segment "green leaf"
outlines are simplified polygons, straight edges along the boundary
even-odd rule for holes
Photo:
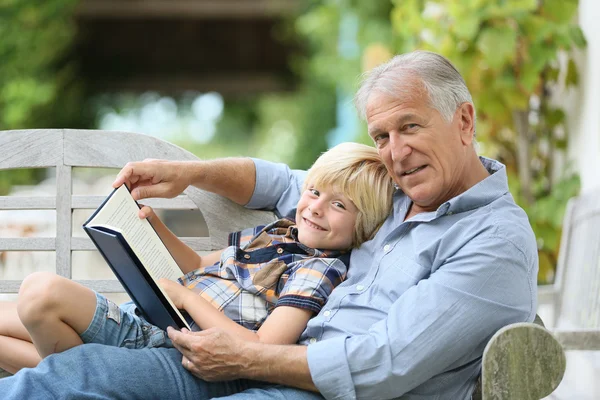
[[[564,111],[560,109],[555,108],[547,111],[545,115],[546,121],[549,126],[552,127],[556,126],[564,122],[566,116]]]
[[[564,23],[568,22],[572,20],[577,10],[578,4],[578,0],[544,0],[543,5],[542,11],[544,16],[552,20],[560,23]]]
[[[528,62],[532,63],[534,68],[540,71],[547,65],[552,61],[556,59],[557,55],[557,51],[555,48],[551,47],[544,43],[534,43],[529,48],[529,55]]]
[[[533,92],[536,87],[540,81],[540,72],[537,65],[533,63],[529,63],[525,62],[521,67],[519,77],[519,82],[524,90],[529,93]]]
[[[566,76],[565,78],[565,82],[567,86],[570,86],[577,85],[579,81],[579,73],[578,75],[577,67],[573,59],[570,59],[568,63]]]
[[[552,67],[547,69],[546,78],[548,81],[555,82],[557,81],[559,76],[560,71],[558,68],[554,68]]]
[[[499,27],[486,28],[481,32],[477,47],[483,54],[489,66],[493,68],[498,68],[513,61],[515,57],[517,35],[516,31],[507,26]]]
[[[467,16],[465,16],[456,22],[453,27],[454,32],[457,38],[467,40],[472,40],[478,32],[480,27],[481,22],[477,14],[474,13]]]
[[[524,12],[536,10],[538,5],[538,0],[507,0],[506,3],[505,8],[513,12]]]
[[[584,35],[582,30],[581,29],[578,25],[571,25],[569,28],[569,33],[571,38],[573,42],[577,47],[581,48],[585,47],[587,43]]]

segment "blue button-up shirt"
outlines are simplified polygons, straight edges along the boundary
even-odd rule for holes
[[[444,203],[434,212],[421,213],[404,221],[412,201],[400,191],[395,192],[393,211],[374,238],[352,252],[346,281],[336,288],[319,314],[310,321],[299,342],[307,345],[308,363],[314,384],[326,399],[469,399],[479,374],[484,346],[497,330],[510,323],[533,321],[536,310],[536,283],[538,267],[536,241],[526,214],[515,203],[508,189],[506,170],[502,163],[481,157],[481,161],[491,175],[468,190]],[[293,215],[305,172],[290,170],[286,165],[254,160],[256,167],[256,187],[248,208],[272,208],[281,215]]]

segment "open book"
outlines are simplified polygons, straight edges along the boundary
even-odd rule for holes
[[[146,219],[140,219],[138,215],[139,207],[126,186],[123,185],[113,191],[85,223],[83,227],[142,314],[149,322],[165,330],[168,326],[191,329],[183,315],[175,306],[164,291],[158,284],[160,277],[176,281],[183,273],[154,229]]]

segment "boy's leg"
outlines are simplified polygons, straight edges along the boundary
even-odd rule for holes
[[[256,383],[243,380],[223,382],[205,382],[196,378],[181,366],[182,355],[174,348],[158,348],[134,350],[94,344],[86,344],[46,358],[35,368],[22,370],[17,374],[11,377],[0,379],[0,391],[3,400],[31,400],[57,398],[68,399],[190,399],[199,400],[225,396],[242,391]]]
[[[79,335],[86,330],[93,318],[96,307],[96,297],[95,292],[81,285],[66,278],[47,272],[37,272],[27,276],[20,287],[17,309],[19,317],[28,331],[35,346],[42,357],[80,345],[82,341]]]
[[[151,324],[136,313],[135,305],[131,302],[118,306],[101,294],[96,293],[96,307],[95,314],[88,328],[80,336],[84,343],[91,343],[102,344],[119,347],[125,347],[133,349],[139,349],[149,347],[172,347],[172,344],[165,331]]]
[[[40,356],[31,341],[30,336],[18,317],[16,303],[12,302],[0,302],[0,368],[1,368],[13,374],[22,368],[31,368],[38,364],[40,360]]]

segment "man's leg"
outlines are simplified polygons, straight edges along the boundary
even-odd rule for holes
[[[94,344],[88,344],[75,347],[65,352],[47,357],[35,368],[22,370],[14,376],[0,379],[0,391],[3,400],[42,399],[142,399],[194,399],[199,400],[225,396],[247,389],[253,384],[244,380],[208,383],[194,377],[181,366],[181,355],[175,348],[159,348],[134,350]]]
[[[253,400],[257,399],[266,400],[324,400],[324,398],[318,393],[311,392],[285,386],[275,385],[270,386],[266,384],[259,383],[255,386],[264,386],[262,387],[256,387],[248,389],[242,392],[217,398],[220,400]]]

